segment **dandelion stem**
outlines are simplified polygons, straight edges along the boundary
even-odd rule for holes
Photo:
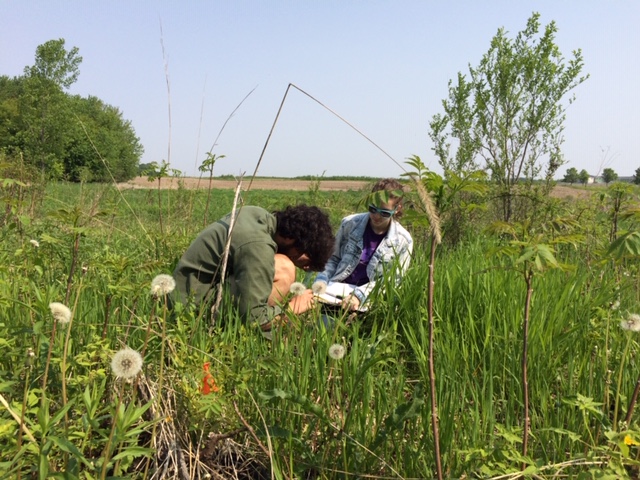
[[[54,321],[49,345],[48,350],[42,382],[42,399],[46,398],[46,389],[48,376],[48,372],[51,359],[52,351],[55,338],[56,328],[58,322]]]
[[[112,421],[112,425],[108,440],[103,452],[103,461],[100,476],[100,480],[105,480],[110,457],[111,457],[112,445],[115,432],[117,425],[117,421],[121,403],[124,392],[124,386],[125,382],[121,380],[121,385],[119,391]]]
[[[632,414],[640,391],[640,374],[637,379],[633,394],[628,407],[627,412],[625,419],[625,423],[627,424],[627,428],[630,426]]]
[[[71,328],[77,307],[84,277],[84,272],[81,277],[72,312],[70,319],[67,325],[67,329],[63,349],[61,361],[61,377],[62,399],[62,406],[64,407],[68,404],[66,385],[66,375],[67,357],[69,346]],[[65,410],[65,434],[68,439],[69,436],[69,421],[68,410]],[[68,453],[65,451],[65,471],[68,463]]]
[[[631,335],[628,335],[623,355],[621,359],[620,363],[616,393],[615,400],[614,412],[613,423],[613,430],[616,431],[618,430],[617,424],[619,407],[620,399],[620,392],[622,387],[622,383],[624,368],[625,361],[627,357],[631,342]]]

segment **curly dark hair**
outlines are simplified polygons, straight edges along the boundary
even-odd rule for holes
[[[273,212],[277,219],[276,232],[285,238],[293,239],[296,247],[302,252],[307,254],[310,259],[309,269],[313,271],[322,271],[327,261],[332,254],[335,241],[330,221],[329,216],[317,207],[302,204],[295,206],[288,206],[284,210]]]

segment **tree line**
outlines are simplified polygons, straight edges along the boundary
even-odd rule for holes
[[[0,76],[0,166],[5,172],[19,169],[49,179],[75,181],[123,181],[136,177],[143,148],[130,121],[126,120],[118,108],[107,104],[95,96],[84,97],[69,94],[67,90],[77,80],[82,59],[77,48],[65,49],[65,39],[49,40],[36,48],[34,65],[24,67],[23,75],[15,77]]]
[[[568,168],[562,181],[570,184],[579,183],[586,185],[591,177],[589,173],[583,168],[579,173],[575,167]],[[618,180],[618,174],[611,168],[605,168],[602,172],[601,179],[607,184]],[[636,169],[636,171],[632,178],[632,182],[637,185],[640,185],[640,167]]]

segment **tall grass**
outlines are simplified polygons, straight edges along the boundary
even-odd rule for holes
[[[156,190],[116,192],[112,187],[51,185],[36,217],[18,229],[7,223],[0,239],[0,393],[8,405],[0,407],[0,474],[7,478],[55,475],[78,479],[120,475],[139,478],[203,478],[207,473],[215,478],[433,478],[436,471],[429,390],[427,277],[430,260],[427,246],[418,240],[412,265],[399,287],[389,277],[369,314],[355,318],[340,316],[334,329],[326,330],[317,311],[293,319],[268,342],[253,325],[244,324],[227,298],[213,327],[186,308],[167,314],[150,292],[150,282],[158,273],[168,273],[201,226],[208,199],[205,192],[170,191],[172,208],[162,216],[164,236],[160,232]],[[443,477],[516,478],[524,462],[527,475],[550,478],[555,474],[595,476],[598,471],[620,476],[637,473],[636,442],[640,442],[637,417],[622,423],[637,379],[638,336],[619,327],[630,311],[637,313],[637,265],[628,261],[615,265],[603,255],[607,241],[595,237],[578,247],[558,250],[559,261],[575,266],[571,271],[550,271],[534,279],[530,314],[528,371],[531,435],[526,457],[521,454],[523,408],[521,370],[524,282],[516,278],[506,261],[486,254],[502,240],[478,232],[468,242],[437,250],[433,312],[436,392]],[[362,192],[255,192],[243,194],[243,202],[273,209],[309,199],[328,210],[334,224],[357,208]],[[109,367],[112,355],[126,345],[144,354],[143,371],[130,385],[117,381]],[[65,299],[68,285],[74,315],[68,340],[64,328],[55,331],[48,304]],[[50,214],[67,207],[79,207],[84,219],[72,281],[67,280],[77,229],[63,216]],[[208,214],[214,219],[228,212],[233,200],[233,191],[212,191]],[[206,363],[217,389],[206,395],[202,390]],[[607,236],[609,229],[590,222],[583,230]],[[592,205],[593,221],[606,222],[605,209]],[[329,353],[333,345],[345,347],[343,358],[333,358]],[[103,214],[86,215],[84,208],[95,203]],[[41,385],[47,367],[48,382]]]

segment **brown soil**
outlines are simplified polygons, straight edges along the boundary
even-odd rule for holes
[[[314,183],[314,181],[291,179],[256,179],[252,182],[247,178],[242,181],[242,190],[282,190],[307,191]],[[208,179],[201,179],[190,177],[177,179],[171,178],[162,178],[160,184],[161,188],[177,189],[180,183],[187,189],[194,189],[198,188],[205,189],[209,187],[209,183]],[[322,191],[338,191],[359,190],[369,185],[371,182],[363,181],[345,181],[321,180],[318,188]],[[150,182],[147,177],[137,177],[129,182],[117,184],[119,188],[123,189],[158,188],[158,181]],[[237,185],[236,180],[220,180],[214,179],[211,184],[213,189],[235,189]]]
[[[552,196],[558,198],[565,198],[569,197],[580,198],[588,198],[595,191],[590,187],[578,186],[560,185],[556,185],[551,193]]]
[[[256,179],[252,182],[247,178],[242,181],[242,190],[280,190],[307,191],[316,182],[312,181],[293,179],[269,179],[262,178]],[[333,180],[320,180],[319,191],[337,191],[360,190],[369,186],[371,182],[350,180],[339,181]],[[201,179],[188,177],[179,179],[171,178],[162,178],[160,184],[161,188],[177,189],[180,182],[186,189],[194,189],[198,188],[205,189],[209,187],[208,179]],[[552,192],[553,196],[559,198],[573,197],[578,198],[588,198],[592,193],[594,189],[581,186],[557,185]],[[129,182],[117,184],[120,189],[132,189],[157,188],[157,181],[150,182],[147,177],[137,177]],[[218,189],[235,189],[238,183],[233,180],[223,180],[213,179],[211,188]]]

